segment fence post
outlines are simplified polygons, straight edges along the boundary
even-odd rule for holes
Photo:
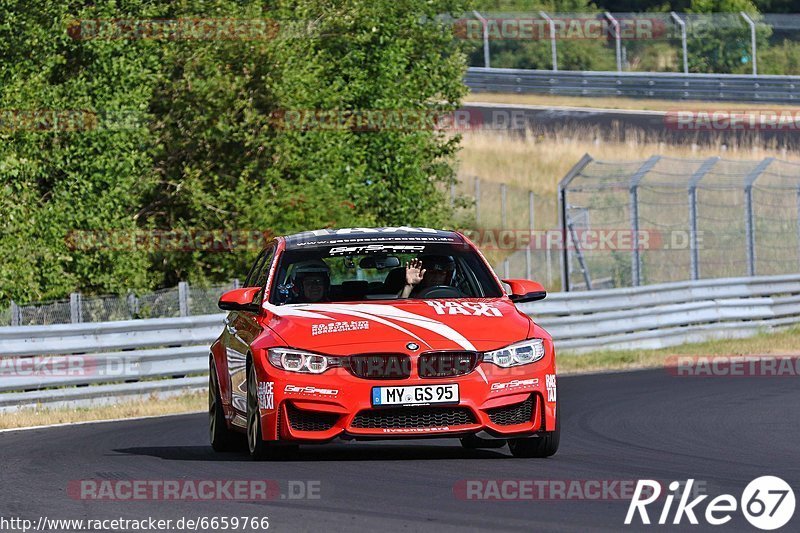
[[[697,196],[696,192],[697,186],[706,173],[714,166],[720,157],[712,157],[705,160],[694,174],[690,178],[688,188],[690,235],[690,265],[691,279],[695,280],[699,279],[699,258],[697,232]]]
[[[127,296],[127,301],[129,312],[130,318],[136,318],[139,314],[139,299],[134,293],[130,292]]]
[[[797,228],[798,248],[797,253],[798,251],[798,264],[800,268],[800,187],[799,185],[796,193],[797,213]]]
[[[11,300],[10,303],[11,321],[10,326],[20,326],[22,322],[21,312],[21,308],[19,306],[15,301]],[[800,198],[800,191],[799,194],[798,198]]]
[[[567,189],[570,183],[593,159],[587,152],[572,168],[559,183],[558,188],[558,200],[559,204],[558,215],[559,220],[558,222],[561,233],[561,240],[562,252],[560,255],[561,261],[562,281],[561,279],[562,291],[567,292],[570,290],[569,281],[570,265],[569,265],[567,215],[568,204],[567,201]]]
[[[652,156],[632,175],[630,183],[629,196],[630,194],[630,213],[632,237],[632,253],[631,257],[632,279],[632,286],[638,286],[641,284],[641,256],[639,248],[639,212],[638,189],[639,184],[644,177],[655,165],[659,160],[661,156]]]
[[[488,21],[476,10],[474,10],[473,13],[478,18],[482,25],[483,31],[483,41],[484,63],[484,67],[489,68],[491,67],[490,60],[489,35]]]
[[[237,289],[240,288],[240,281],[238,278],[234,278],[232,283],[233,289]]]
[[[617,71],[622,72],[621,50],[621,37],[619,23],[613,16],[610,12],[606,11],[604,15],[611,23],[614,28],[614,33],[616,49],[616,57]]]
[[[670,14],[673,19],[680,26],[681,30],[682,53],[683,57],[683,72],[688,75],[688,60],[687,45],[686,26],[684,21],[678,16],[676,12],[672,11]]]
[[[557,54],[557,45],[554,21],[551,18],[547,13],[543,11],[539,11],[540,16],[542,16],[548,23],[549,30],[550,34],[551,46],[551,62],[553,71],[558,71]]]
[[[70,293],[70,321],[74,324],[83,322],[82,311],[82,297],[80,292]]]
[[[772,162],[775,158],[766,158],[759,163],[745,178],[744,183],[745,205],[746,252],[747,256],[747,266],[748,276],[756,276],[755,227],[752,202],[752,189],[755,182],[761,174]]]
[[[755,76],[757,75],[757,51],[756,34],[756,30],[755,23],[749,15],[743,11],[739,13],[743,17],[750,28],[751,36],[752,69],[752,75]]]
[[[475,210],[475,218],[476,226],[479,226],[480,220],[480,178],[477,176],[475,176],[474,181]]]
[[[189,316],[189,297],[188,282],[179,282],[178,287],[178,295],[180,312],[180,316],[183,317]]]
[[[530,280],[532,277],[532,258],[531,247],[534,242],[534,195],[533,191],[529,191],[528,200],[529,206],[529,232],[530,232],[528,244],[526,248],[526,278]]]
[[[500,184],[501,200],[501,232],[507,228],[507,186],[504,182]],[[508,279],[510,272],[508,256],[507,255],[503,262],[503,267],[504,277]]]

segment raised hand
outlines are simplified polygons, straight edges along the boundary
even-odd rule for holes
[[[426,270],[422,268],[422,261],[418,259],[412,259],[411,261],[406,263],[406,284],[414,286],[418,285],[422,280],[424,276]]]

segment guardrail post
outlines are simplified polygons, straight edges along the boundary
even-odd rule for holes
[[[747,251],[747,270],[749,276],[756,276],[755,228],[752,201],[752,189],[755,182],[764,170],[775,160],[771,157],[763,160],[745,177],[744,185],[745,203],[746,253]]]
[[[688,188],[689,217],[690,231],[689,239],[690,253],[690,265],[691,279],[695,280],[699,279],[699,259],[697,221],[697,198],[696,189],[700,181],[705,175],[716,163],[720,157],[713,157],[704,161],[698,169],[690,178]]]
[[[672,11],[670,14],[674,21],[680,26],[681,32],[682,51],[683,61],[683,72],[688,75],[688,60],[687,45],[686,26],[684,21],[680,18],[676,12]]]
[[[77,292],[70,294],[70,321],[74,324],[83,322],[82,309],[82,298],[81,293]]]
[[[629,191],[630,199],[630,214],[632,237],[632,253],[631,257],[632,279],[632,286],[639,286],[641,283],[641,256],[639,248],[639,218],[638,187],[640,182],[659,160],[661,156],[652,156],[635,172],[631,178]]]
[[[189,316],[189,297],[188,282],[179,282],[178,287],[178,296],[179,302],[180,316],[184,317]]]
[[[755,76],[757,75],[757,51],[756,34],[756,30],[755,23],[749,15],[743,11],[739,13],[750,27],[751,37],[752,68],[752,75]]]
[[[621,53],[621,37],[620,32],[619,23],[613,16],[610,12],[606,11],[604,15],[611,23],[614,28],[615,37],[616,53],[616,57],[617,71],[620,72],[622,71]]]
[[[234,278],[232,282],[232,285],[233,289],[237,289],[240,288],[240,281],[238,278]]]
[[[540,16],[542,16],[548,23],[549,30],[550,34],[551,46],[551,65],[553,71],[558,71],[557,54],[557,46],[555,28],[554,22],[550,16],[544,11],[539,11]]]
[[[529,191],[528,198],[529,232],[529,239],[530,239],[526,248],[526,279],[532,279],[532,266],[531,247],[534,242],[534,195],[533,191]]]
[[[11,322],[10,325],[13,326],[20,326],[22,322],[22,316],[21,309],[15,301],[11,300],[10,303]],[[799,200],[800,198],[800,191],[798,195]]]
[[[484,63],[484,67],[489,68],[491,67],[490,60],[489,35],[488,21],[476,10],[474,10],[473,13],[478,18],[482,25],[483,31],[483,41]]]
[[[475,210],[475,218],[476,226],[478,226],[480,222],[480,178],[477,176],[475,176],[474,181]]]
[[[562,291],[569,292],[570,288],[569,278],[570,268],[569,261],[568,244],[567,211],[568,207],[567,198],[567,188],[571,182],[593,159],[587,152],[572,168],[559,183],[558,190],[558,200],[559,204],[558,215],[559,219],[558,223],[561,234],[561,262],[562,280],[561,278]]]

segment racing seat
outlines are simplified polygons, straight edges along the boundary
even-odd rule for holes
[[[395,294],[400,292],[405,285],[405,267],[396,267],[388,273],[383,283],[383,292]]]

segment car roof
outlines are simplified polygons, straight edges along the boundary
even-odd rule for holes
[[[465,240],[459,233],[452,231],[418,227],[399,226],[395,227],[321,229],[284,236],[286,250],[303,249],[336,244],[382,242],[420,242],[450,244],[464,244]]]

